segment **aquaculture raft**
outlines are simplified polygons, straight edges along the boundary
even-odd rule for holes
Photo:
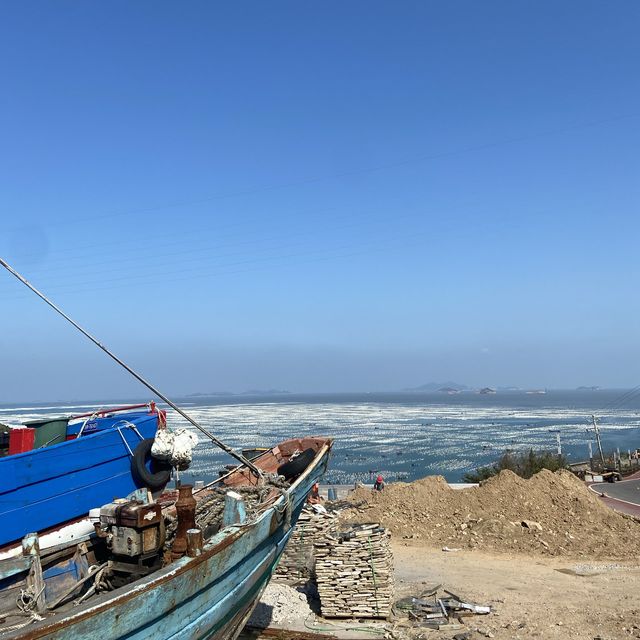
[[[388,531],[376,523],[355,526],[336,535],[329,535],[315,544],[316,563],[315,570],[323,617],[331,618],[340,617],[349,618],[386,618],[390,617],[394,591],[393,576],[393,558],[390,546],[390,535]]]

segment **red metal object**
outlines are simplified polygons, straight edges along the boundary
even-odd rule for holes
[[[9,436],[9,449],[8,454],[12,455],[33,450],[35,435],[35,428],[24,427],[22,428],[11,428]]]
[[[171,550],[173,559],[178,559],[182,557],[187,550],[187,530],[195,528],[195,515],[197,503],[192,493],[193,486],[186,484],[180,486],[178,492],[178,499],[175,504],[176,508],[178,523],[176,534]]]
[[[70,419],[76,419],[85,417],[102,416],[118,412],[141,408],[148,408],[150,413],[157,413],[155,402],[150,402],[150,403],[131,405],[112,408],[108,408],[103,410],[80,414],[72,416]]]

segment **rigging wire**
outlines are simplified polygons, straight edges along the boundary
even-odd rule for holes
[[[166,396],[118,357],[92,335],[84,329],[41,292],[30,283],[19,273],[0,257],[0,264],[60,315],[122,367],[159,398],[165,402],[199,431],[224,451],[239,461],[259,477],[263,476],[261,471],[251,462],[241,454],[236,452],[205,429],[196,421],[174,403]]]

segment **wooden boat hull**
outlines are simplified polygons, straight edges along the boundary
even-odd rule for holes
[[[266,585],[282,553],[313,484],[319,480],[327,466],[332,441],[315,439],[319,446],[312,462],[290,488],[255,520],[247,524],[227,527],[208,541],[201,555],[195,558],[184,558],[132,585],[98,596],[90,604],[78,607],[65,616],[39,622],[3,637],[10,638],[60,640],[84,640],[92,638],[103,640],[192,640],[211,639],[230,640],[238,635]]]

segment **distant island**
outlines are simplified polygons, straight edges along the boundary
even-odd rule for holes
[[[438,383],[434,382],[429,383],[416,387],[402,389],[406,392],[431,392],[454,393],[470,389],[465,385],[459,384],[451,381]]]
[[[496,389],[489,387],[485,387],[479,390],[480,395],[481,394],[496,394]]]
[[[601,389],[601,387],[597,386],[580,386],[575,390],[582,391],[596,391]]]
[[[287,390],[273,389],[262,390],[253,389],[240,392],[223,391],[201,392],[192,393],[183,397],[188,398],[195,398],[218,397],[241,396],[249,395],[254,396],[286,395],[291,393]]]
[[[228,396],[237,395],[233,392],[223,391],[214,391],[212,392],[206,392],[208,393],[200,392],[192,393],[183,397],[187,398],[207,397],[222,396]]]
[[[258,389],[251,389],[253,390],[248,390],[240,393],[239,395],[261,395],[259,396],[268,395],[283,395],[290,394],[290,391],[287,390],[273,389],[262,390]]]

